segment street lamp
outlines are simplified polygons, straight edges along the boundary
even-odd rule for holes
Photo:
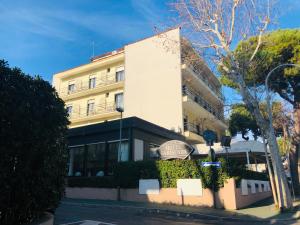
[[[118,106],[116,107],[116,111],[117,111],[121,113],[120,123],[119,138],[119,143],[118,152],[120,153],[119,158],[118,162],[119,161],[121,161],[122,157],[121,159],[122,155],[122,151],[121,147],[122,141],[122,120],[124,109],[122,107]]]
[[[266,92],[267,109],[269,118],[269,122],[270,130],[273,135],[275,135],[274,129],[273,126],[272,110],[271,105],[270,95],[268,86],[268,82],[270,77],[274,71],[282,67],[291,66],[297,67],[300,68],[300,65],[296,64],[288,63],[284,63],[286,64],[281,64],[272,69],[267,75],[265,82]],[[267,152],[265,148],[266,156],[267,158]],[[292,189],[294,189],[293,186],[293,181],[292,184]],[[295,195],[294,198],[295,200]]]
[[[269,119],[270,125],[270,129],[273,134],[274,134],[273,124],[272,111],[271,106],[270,95],[268,86],[268,82],[270,77],[274,71],[282,67],[290,66],[299,67],[300,69],[300,65],[296,64],[288,63],[283,64],[279,65],[271,70],[268,74],[265,81],[266,93],[267,108]]]

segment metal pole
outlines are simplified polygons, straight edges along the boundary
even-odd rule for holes
[[[265,81],[266,93],[267,108],[269,119],[269,126],[271,133],[271,134],[275,135],[274,129],[273,126],[272,109],[271,106],[271,99],[268,85],[269,79],[273,72],[279,68],[287,66],[291,66],[300,67],[300,65],[289,63],[285,63],[287,64],[282,64],[278,66],[273,69],[268,73]],[[278,199],[279,207],[280,209],[283,205],[283,200],[282,185],[281,180],[275,179],[277,180],[275,180],[278,193]],[[279,175],[279,174],[276,173],[281,173],[281,171],[277,167],[276,162],[274,162],[273,165],[274,169],[274,173],[275,177]],[[274,159],[274,161],[278,160],[276,159]]]
[[[121,112],[120,125],[120,130],[119,135],[120,133],[119,140],[119,154],[120,152],[119,159],[119,163],[121,161],[122,157],[122,113],[123,113],[121,110],[120,114]]]

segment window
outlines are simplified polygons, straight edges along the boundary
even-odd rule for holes
[[[109,73],[110,72],[110,68],[107,68],[107,72]]]
[[[69,83],[68,88],[68,93],[71,93],[75,91],[75,84],[73,83]]]
[[[196,130],[197,134],[199,134],[200,136],[201,132],[200,125],[198,123],[196,126]]]
[[[66,107],[67,115],[70,117],[72,113],[72,106],[70,105]]]
[[[158,151],[159,146],[158,144],[150,143],[149,144],[149,149],[150,153],[149,155],[151,159],[158,159],[159,157],[159,155],[157,151]]]
[[[89,80],[89,89],[91,89],[95,88],[96,84],[96,77],[90,77]]]
[[[112,174],[112,170],[115,164],[120,161],[128,161],[129,159],[129,152],[128,141],[122,141],[121,148],[120,150],[119,147],[119,141],[115,141],[117,142],[113,142],[109,143],[108,152],[108,160],[107,158],[108,164],[108,174]]]
[[[80,146],[78,147],[71,147],[69,151],[70,157],[69,163],[69,167],[68,176],[84,176],[84,146]]]
[[[124,75],[125,73],[123,68],[119,69],[118,69],[116,73],[116,82],[119,82],[124,80]]]
[[[87,145],[87,153],[86,157],[87,161],[86,162],[87,176],[103,176],[104,174],[105,154],[105,143],[96,143],[98,144],[93,144]]]
[[[123,93],[120,93],[115,95],[115,100],[116,108],[123,108]]]
[[[89,100],[87,104],[87,115],[93,115],[95,113],[94,108],[94,100]]]

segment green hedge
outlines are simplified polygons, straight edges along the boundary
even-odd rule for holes
[[[111,177],[71,177],[67,178],[67,186],[70,187],[95,187],[110,188],[114,188],[116,187],[116,183],[114,177],[110,176]]]
[[[228,178],[233,177],[239,181],[243,178],[245,179],[268,180],[266,174],[246,170],[245,166],[238,163],[238,161],[230,160],[228,164],[224,158],[218,158],[217,161],[221,162],[221,168],[211,167],[201,167],[201,161],[212,161],[208,157],[201,160],[191,160],[153,161],[123,162],[117,163],[113,169],[114,176],[108,177],[76,177],[68,178],[68,187],[93,187],[114,188],[118,187],[125,188],[137,188],[139,184],[139,179],[158,179],[162,188],[176,188],[177,179],[194,178],[200,178],[204,186],[202,187],[217,190],[225,185],[224,184]]]

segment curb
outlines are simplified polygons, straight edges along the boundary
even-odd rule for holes
[[[71,205],[85,207],[105,207],[125,209],[132,209],[139,210],[139,212],[150,214],[164,215],[180,217],[181,218],[201,219],[210,220],[229,221],[252,222],[269,222],[273,224],[274,223],[281,222],[296,221],[300,219],[300,213],[298,213],[296,218],[280,219],[267,219],[253,218],[250,216],[246,215],[236,214],[237,217],[223,216],[222,216],[207,214],[192,212],[181,212],[173,210],[166,209],[160,208],[152,208],[140,206],[121,205],[115,204],[88,203],[80,203],[63,201],[60,203],[67,205]]]

